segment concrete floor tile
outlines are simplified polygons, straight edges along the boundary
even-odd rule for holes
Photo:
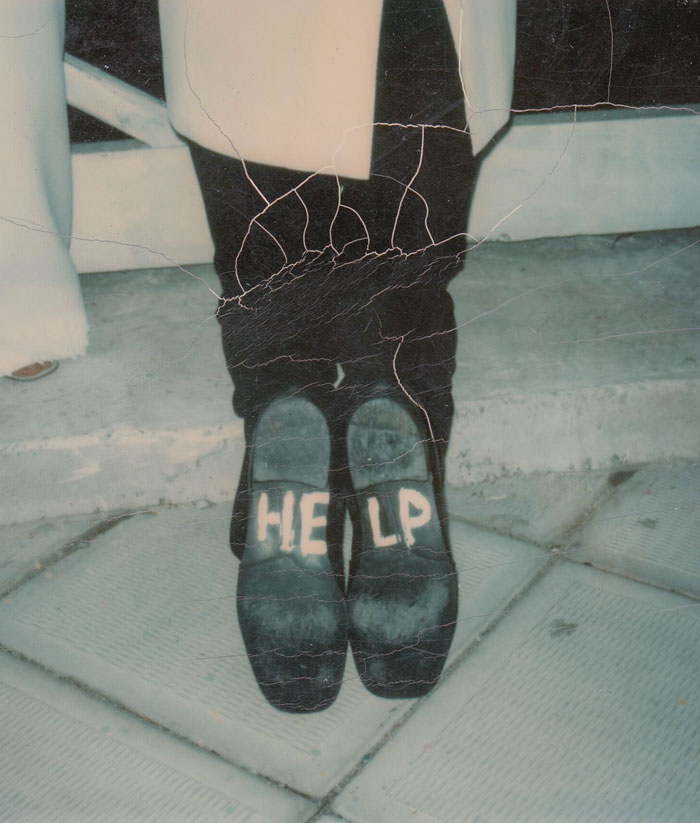
[[[105,513],[86,516],[49,519],[11,525],[0,525],[0,592],[6,591],[33,571],[38,572],[46,563],[50,562],[66,550],[70,550],[83,535],[109,517]]]
[[[449,486],[447,490],[448,507],[451,513],[471,523],[536,545],[550,547],[558,545],[567,531],[587,514],[607,489],[609,472],[556,473],[512,476],[502,477],[463,487]]]
[[[0,602],[0,642],[54,671],[74,677],[136,712],[243,766],[317,798],[329,791],[413,704],[405,701],[389,701],[374,697],[361,686],[350,657],[339,699],[332,708],[322,713],[304,716],[283,714],[269,707],[258,691],[237,628],[235,602],[237,565],[227,546],[230,507],[222,505],[203,509],[187,506],[142,515],[120,524],[89,546],[50,568],[51,575],[34,578]],[[484,629],[547,561],[542,551],[455,523],[453,543],[462,586],[459,622],[452,651],[453,658]]]
[[[700,610],[697,603],[676,595],[561,560],[539,581],[339,796],[334,809],[356,823],[411,822],[556,823],[697,821],[700,804],[700,664]]]
[[[549,559],[548,553],[527,544],[495,534],[483,531],[453,520],[451,524],[451,535],[452,547],[459,578],[460,596],[458,622],[449,658],[448,665],[503,612],[513,598],[517,596],[541,570]]]
[[[700,599],[700,462],[683,462],[669,465],[651,465],[642,468],[616,487],[610,499],[598,509],[579,534],[574,535],[567,550],[571,557],[603,569],[672,589]]]
[[[0,655],[0,820],[61,823],[122,823],[148,820],[162,823],[233,821],[251,823],[301,823],[313,813],[313,805],[307,800],[243,772],[215,757],[106,703],[5,653]]]

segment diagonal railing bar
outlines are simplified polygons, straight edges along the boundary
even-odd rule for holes
[[[64,66],[68,103],[86,113],[154,148],[162,148],[182,145],[182,142],[169,123],[166,106],[162,101],[114,77],[94,66],[67,53],[64,59]]]

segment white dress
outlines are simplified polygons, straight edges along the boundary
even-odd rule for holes
[[[77,274],[68,251],[72,210],[71,172],[63,66],[64,0],[1,0],[0,5],[0,219],[0,376],[35,362],[74,357],[86,352],[87,322]]]

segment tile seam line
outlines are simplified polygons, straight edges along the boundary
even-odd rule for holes
[[[560,535],[550,548],[560,556],[569,559],[567,555],[577,534],[581,533],[586,526],[592,521],[597,511],[614,497],[617,489],[633,478],[636,474],[649,466],[671,464],[678,461],[669,460],[658,463],[651,461],[644,463],[637,462],[624,466],[616,471],[611,468],[609,471],[607,481],[586,509],[584,509],[576,519],[563,529]],[[614,485],[610,482],[610,477],[620,472],[628,474],[621,483]]]
[[[527,537],[527,539],[515,536],[512,534],[472,520],[452,511],[449,511],[449,522],[454,521],[480,532],[493,536],[500,537],[527,545],[542,552],[544,556],[549,556],[553,550],[559,548],[559,541],[552,541],[549,543],[539,542]]]
[[[565,563],[569,563],[578,566],[587,567],[604,574],[636,584],[645,586],[655,591],[666,592],[692,601],[695,603],[700,603],[700,594],[687,592],[676,589],[670,586],[666,586],[636,576],[623,573],[588,560],[582,560],[568,556],[568,552],[564,551],[559,552],[555,550],[555,556]]]
[[[222,793],[220,789],[217,789],[204,783],[199,779],[188,774],[180,768],[166,764],[173,771],[185,779],[195,782],[199,786],[205,789],[213,790]],[[72,716],[63,712],[55,706],[42,699],[30,695],[32,699],[36,700],[49,709],[55,709],[60,712],[63,717],[67,717],[86,727],[91,728],[91,726],[80,719]],[[117,740],[119,743],[130,751],[153,762],[158,762],[158,761],[126,742]],[[5,684],[11,689],[19,695],[26,694],[17,686],[10,684]],[[0,651],[13,657],[18,656],[15,653],[0,646]],[[122,709],[111,700],[110,704],[112,709]],[[93,699],[99,696],[96,692],[90,695]],[[35,664],[35,661],[25,660],[29,664]],[[66,680],[66,678],[56,678],[55,676],[51,679]],[[144,721],[140,718],[136,718],[143,723]],[[49,670],[44,670],[45,674]],[[110,739],[115,741],[115,737]],[[152,724],[159,728],[156,724]]]
[[[280,788],[287,790],[313,803],[321,803],[318,813],[329,805],[344,787],[364,766],[361,761],[369,755],[371,759],[393,736],[420,706],[415,704],[397,722],[391,732],[387,732],[369,751],[364,753],[353,767],[321,798],[311,796],[229,759],[214,750],[196,746],[190,739],[154,721],[149,721],[156,727],[197,749],[206,751],[249,774],[257,776]],[[91,539],[109,531],[120,522],[124,522],[137,515],[148,514],[147,510],[116,512],[65,543],[54,554],[50,561],[40,569],[33,569],[5,592],[0,593],[1,598],[16,591],[22,586],[43,573],[47,569],[73,554],[92,545]],[[76,678],[56,672],[18,650],[0,643],[0,649],[27,662],[57,680],[69,683],[84,693],[100,699],[140,720],[141,716],[134,710],[115,700],[112,696],[91,687]],[[463,658],[508,612],[516,599],[526,592],[543,571],[551,564],[552,555],[547,551],[547,558],[542,569],[518,592],[507,602],[503,610],[490,619],[477,639],[467,646],[445,672],[442,678],[448,678]]]
[[[316,820],[323,814],[331,814],[338,817],[338,813],[332,807],[336,798],[371,762],[375,757],[422,707],[426,701],[432,698],[454,674],[468,656],[474,650],[494,631],[515,605],[561,561],[558,555],[550,555],[543,564],[507,602],[501,610],[487,622],[479,633],[459,654],[456,658],[445,670],[436,689],[424,698],[417,699],[414,703],[370,749],[365,752],[354,765],[322,799],[317,812],[309,819],[309,823]]]
[[[605,486],[601,489],[589,505],[576,519],[564,526],[559,535],[555,538],[547,542],[534,540],[530,538],[519,537],[508,532],[475,521],[449,510],[449,518],[469,527],[488,534],[501,537],[527,545],[540,550],[545,557],[553,554],[566,557],[568,550],[565,546],[569,545],[576,533],[582,530],[593,517],[598,507],[602,506],[612,497],[615,487],[606,482]],[[635,464],[628,469],[634,473],[654,463]],[[573,472],[570,474],[584,474],[586,470],[579,472]],[[611,469],[607,474],[614,474]],[[561,474],[569,474],[567,471]]]
[[[91,698],[107,703],[112,708],[124,713],[138,722],[160,731],[196,752],[208,754],[216,758],[220,763],[230,766],[254,778],[261,779],[271,786],[289,792],[295,796],[318,806],[322,799],[304,793],[290,785],[279,782],[264,774],[250,769],[233,760],[228,759],[215,750],[202,746],[198,746],[194,741],[155,721],[142,715],[125,705],[117,701],[111,696],[97,689],[91,687],[76,678],[56,672],[30,657],[17,650],[0,643],[0,654],[4,653],[29,665],[48,676],[54,681],[68,685]]]
[[[440,681],[440,687],[454,675],[456,671],[466,659],[489,635],[493,633],[521,599],[525,596],[540,582],[551,573],[555,567],[568,565],[581,566],[585,564],[567,557],[555,549],[540,569],[513,596],[499,613],[490,620],[479,634],[459,655],[446,670]],[[319,808],[307,822],[313,823],[325,814],[333,815],[346,823],[346,819],[333,809],[333,802],[349,783],[359,776],[375,757],[419,710],[429,696],[418,701],[399,718],[392,728],[372,747],[323,799]],[[642,580],[632,582],[646,586],[654,591],[667,591],[685,597],[682,593],[663,588]],[[616,573],[596,568],[599,572],[623,579],[630,579]],[[367,763],[361,762],[368,757]],[[689,597],[695,601],[700,599]]]
[[[11,584],[5,589],[0,590],[0,600],[14,592],[63,560],[74,554],[91,546],[95,539],[106,533],[119,524],[139,515],[153,513],[147,509],[140,509],[138,510],[118,510],[108,514],[97,523],[60,545],[39,568],[32,568],[22,575],[16,582]],[[87,517],[90,513],[87,513],[76,517]],[[45,518],[49,520],[59,520],[63,518]],[[154,506],[150,508],[164,508]]]
[[[618,486],[610,484],[609,479],[577,518],[564,526],[557,537],[549,541],[538,541],[531,538],[524,538],[465,517],[448,507],[449,518],[479,531],[513,540],[539,549],[549,554],[553,552],[565,557],[570,549],[568,548],[576,534],[582,530],[594,516],[597,509],[611,500]],[[695,458],[676,457],[661,461],[633,462],[618,469],[612,467],[598,469],[594,472],[606,473],[609,477],[620,471],[631,475],[621,485],[641,470],[654,466],[664,467],[697,462]],[[586,469],[572,471],[552,472],[559,475],[583,476],[592,470]],[[469,487],[452,484],[452,488],[459,492]],[[529,477],[545,476],[546,473],[534,472]],[[600,568],[603,572],[609,570]]]
[[[305,823],[316,823],[326,815],[338,820],[338,823],[356,823],[354,821],[329,808],[322,807],[314,812],[312,816],[306,819]]]
[[[656,466],[662,468],[696,462],[696,459],[672,459],[659,462],[652,461],[643,463],[634,463],[621,468],[621,472],[632,472],[619,484],[613,485],[608,482],[602,489],[586,510],[562,532],[560,537],[549,548],[553,555],[566,562],[581,566],[587,566],[603,573],[650,587],[655,590],[669,592],[694,601],[700,601],[700,595],[689,593],[617,571],[595,562],[576,558],[569,555],[575,550],[573,544],[575,539],[594,518],[598,509],[612,500],[618,488],[623,486],[639,472],[650,467]],[[610,475],[616,473],[611,470]]]

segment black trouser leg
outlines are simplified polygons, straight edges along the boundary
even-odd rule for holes
[[[345,373],[343,389],[351,393],[370,392],[379,380],[404,389],[427,413],[442,457],[448,441],[453,410],[451,383],[455,367],[456,333],[452,299],[445,289],[450,279],[461,269],[465,256],[467,216],[477,169],[468,135],[464,132],[466,117],[457,58],[442,0],[391,0],[385,2],[380,42],[375,117],[377,123],[401,123],[414,128],[375,125],[370,182],[351,182],[346,188],[348,204],[367,217],[372,250],[400,249],[409,256],[390,252],[382,259],[357,266],[362,298],[371,292],[371,303],[365,299],[360,311],[350,307],[338,325],[337,339],[340,363]]]
[[[221,279],[223,298],[219,311],[226,362],[234,383],[234,409],[248,420],[276,393],[290,386],[331,387],[340,363],[345,373],[343,388],[334,394],[339,400],[382,382],[399,385],[427,411],[436,440],[447,443],[452,413],[451,380],[455,365],[456,330],[447,282],[463,265],[467,213],[475,172],[468,136],[464,133],[465,115],[456,54],[441,0],[385,0],[379,51],[375,118],[378,123],[402,123],[407,127],[375,125],[371,171],[369,181],[342,180],[342,207],[338,212],[338,180],[320,175],[303,184],[306,173],[253,164],[247,164],[191,146],[216,249],[215,266]],[[289,193],[253,223],[266,204],[249,177],[269,202]]]
[[[290,386],[333,384],[337,373],[336,363],[318,345],[315,323],[304,282],[281,286],[277,293],[274,277],[285,265],[284,248],[288,261],[296,262],[303,254],[302,238],[306,221],[304,209],[295,196],[288,197],[264,215],[259,224],[252,222],[266,204],[248,180],[248,174],[271,201],[298,185],[307,176],[299,172],[256,164],[244,165],[238,160],[214,153],[190,142],[193,161],[200,185],[215,246],[214,264],[222,286],[222,297],[218,311],[226,364],[234,384],[234,410],[245,419],[253,418],[276,393]],[[325,244],[336,197],[324,177],[314,189],[317,196],[310,199],[311,218],[306,242]]]

